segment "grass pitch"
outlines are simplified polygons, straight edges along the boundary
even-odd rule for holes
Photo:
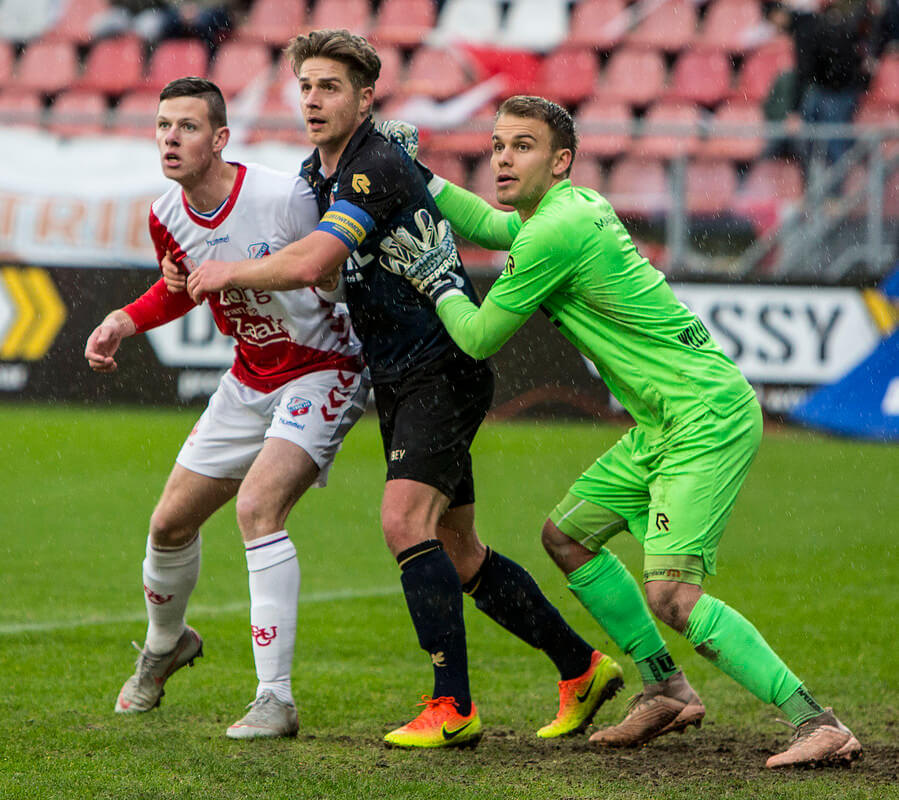
[[[832,705],[865,745],[865,758],[852,768],[770,774],[763,769],[765,757],[787,743],[789,731],[775,723],[776,710],[761,704],[710,666],[669,630],[665,638],[709,708],[704,729],[661,739],[637,751],[593,752],[582,737],[553,742],[538,741],[533,732],[556,713],[556,675],[548,659],[505,633],[466,602],[473,693],[485,724],[485,737],[476,751],[409,752],[385,749],[381,735],[416,714],[415,702],[432,683],[427,657],[419,650],[399,586],[398,571],[381,539],[378,510],[384,470],[376,426],[369,417],[350,435],[325,491],[312,491],[296,508],[288,525],[303,569],[294,687],[302,724],[296,741],[233,742],[223,732],[253,697],[255,681],[248,631],[247,571],[231,504],[204,528],[203,566],[188,618],[206,638],[206,656],[171,679],[161,708],[136,718],[113,715],[115,695],[134,665],[129,640],[142,641],[145,628],[140,572],[148,518],[180,443],[193,425],[197,411],[94,410],[48,406],[0,407],[0,531],[0,687],[0,797],[7,798],[478,798],[899,798],[898,687],[895,631],[899,449],[788,431],[769,431],[722,542],[718,574],[705,588],[746,614],[822,701]],[[570,594],[538,544],[545,515],[578,473],[619,436],[622,429],[578,424],[507,423],[484,426],[474,446],[480,534],[492,546],[524,564],[575,627],[599,648],[621,655]],[[640,682],[630,661],[624,661],[627,689],[598,713],[599,725],[617,722]],[[639,575],[640,551],[625,533],[611,543],[631,570]]]

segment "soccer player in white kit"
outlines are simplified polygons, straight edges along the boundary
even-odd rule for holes
[[[252,645],[259,683],[248,713],[226,730],[230,738],[258,738],[296,735],[299,723],[291,689],[300,572],[295,549],[284,526],[289,512],[310,485],[323,486],[344,436],[363,411],[370,384],[345,306],[321,287],[292,291],[227,290],[207,298],[218,328],[236,340],[234,361],[181,450],[152,516],[142,575],[149,629],[133,675],[125,682],[115,704],[116,713],[146,712],[159,705],[167,677],[202,654],[203,640],[185,621],[185,611],[200,570],[200,526],[236,493],[237,520],[245,545],[249,579]],[[152,204],[149,225],[159,263],[176,263],[187,272],[207,259],[260,258],[312,232],[319,220],[317,202],[305,179],[257,166],[226,162],[221,155],[229,136],[224,99],[215,84],[199,78],[182,78],[169,83],[160,94],[155,136],[164,174],[177,184]],[[139,299],[110,313],[88,338],[84,354],[94,371],[115,371],[114,355],[123,339],[176,319],[195,306],[187,292],[168,291],[162,278]]]

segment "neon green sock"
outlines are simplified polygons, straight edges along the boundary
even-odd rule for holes
[[[641,590],[634,579],[617,557],[603,547],[594,558],[574,571],[569,576],[569,588],[581,603],[605,630],[618,647],[636,661],[658,657],[661,650],[667,654],[664,642],[650,614]]]
[[[755,627],[738,612],[716,598],[703,593],[690,613],[684,635],[699,653],[763,702],[780,705],[786,702],[802,684],[770,647]]]

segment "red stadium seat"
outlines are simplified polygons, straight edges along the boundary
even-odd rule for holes
[[[297,109],[291,106],[282,95],[276,93],[269,96],[266,100],[259,120],[248,138],[249,143],[269,141],[277,141],[300,146],[308,146],[309,142],[302,119]]]
[[[436,18],[436,7],[432,0],[384,0],[380,6],[370,39],[378,48],[380,56],[382,46],[389,45],[407,48],[418,46],[435,26]]]
[[[395,95],[398,91],[401,85],[403,69],[403,59],[399,48],[391,46],[379,46],[378,53],[381,63],[380,75],[376,83],[376,100],[380,102]]]
[[[775,79],[782,73],[793,68],[795,60],[792,42],[786,35],[777,37],[762,45],[746,57],[736,79],[736,85],[732,94],[735,99],[757,102],[762,102],[767,96]]]
[[[39,92],[16,89],[11,89],[0,92],[0,125],[5,127],[10,126],[36,128],[40,126],[43,109],[43,104]]]
[[[371,27],[371,5],[369,0],[317,0],[308,26],[310,30],[345,28],[355,34],[366,35]]]
[[[161,91],[163,87],[173,79],[186,76],[206,77],[208,67],[208,50],[205,44],[196,39],[175,39],[164,41],[157,46],[151,58],[145,86],[150,91]]]
[[[647,133],[633,141],[632,154],[646,158],[670,160],[682,156],[695,154],[699,146],[699,135],[700,114],[698,106],[690,104],[662,101],[651,107],[642,119]]]
[[[760,156],[765,146],[765,140],[760,130],[765,122],[760,105],[734,100],[730,100],[718,107],[714,113],[708,133],[708,139],[702,149],[702,156],[714,159],[728,159],[740,162],[751,162]],[[759,132],[753,134],[754,129]],[[740,135],[744,133],[753,135]]]
[[[614,163],[609,174],[605,195],[616,210],[621,216],[643,217],[666,212],[670,206],[670,196],[665,165],[660,159],[647,159],[631,156],[625,156]]]
[[[678,59],[672,70],[669,88],[665,94],[666,99],[686,101],[712,107],[726,97],[731,91],[732,72],[730,58],[722,52],[692,50],[683,53]]]
[[[616,102],[607,102],[600,98],[587,102],[579,108],[576,118],[580,140],[578,152],[601,158],[611,158],[626,153],[631,144],[630,127],[633,121],[630,107],[624,103]],[[614,123],[616,128],[607,132],[593,132],[590,126]]]
[[[482,156],[490,152],[491,137],[497,106],[493,103],[489,103],[476,112],[466,124],[454,130],[435,131],[429,144],[431,149],[445,152],[449,154],[465,156]]]
[[[738,184],[736,170],[731,162],[720,160],[700,160],[691,162],[687,165],[686,178],[686,206],[688,214],[701,215],[715,215],[723,213],[731,208]]]
[[[589,47],[603,51],[610,51],[621,43],[627,31],[630,17],[627,3],[623,0],[582,0],[573,7],[569,35],[564,45],[575,47]]]
[[[79,88],[117,95],[132,90],[144,88],[143,73],[144,51],[142,43],[135,37],[122,37],[103,41],[95,45],[87,56],[84,72],[78,83]]]
[[[54,94],[71,86],[76,80],[78,66],[76,50],[74,45],[68,42],[37,41],[29,45],[20,57],[11,86],[18,89],[40,92],[46,94]]]
[[[287,45],[288,40],[305,28],[306,3],[301,0],[254,0],[246,21],[239,29],[238,34],[241,39],[281,48]]]
[[[701,31],[694,42],[695,46],[738,54],[745,52],[750,45],[750,37],[763,23],[759,0],[716,0],[706,11]]]
[[[891,52],[884,55],[879,62],[873,77],[869,91],[871,102],[881,105],[899,107],[899,52]]]
[[[734,209],[754,221],[760,229],[766,230],[778,222],[785,207],[800,201],[804,192],[804,184],[801,170],[796,163],[779,159],[766,159],[754,163],[745,177],[734,199]]]
[[[44,39],[66,41],[81,45],[89,44],[92,38],[92,24],[95,17],[109,8],[108,0],[66,0],[63,13],[59,20],[50,31],[45,34]]]
[[[470,81],[463,66],[450,51],[423,46],[415,51],[407,68],[405,78],[401,85],[401,91],[405,96],[422,95],[439,100],[445,100],[459,93],[469,86]]]
[[[458,156],[435,148],[431,144],[426,148],[421,148],[419,159],[435,174],[463,188],[467,185],[467,169],[464,161]]]
[[[235,40],[224,42],[218,49],[208,77],[220,88],[225,96],[229,98],[238,93],[261,74],[270,74],[272,67],[272,57],[268,46],[255,42]]]
[[[119,101],[112,115],[111,131],[118,135],[129,136],[139,138],[155,138],[155,122],[159,101],[157,93],[144,90],[138,90],[124,95]]]
[[[61,93],[56,97],[51,107],[48,126],[51,131],[63,137],[70,137],[82,135],[101,135],[104,131],[107,112],[107,105],[105,96],[97,92],[76,90]]]
[[[606,101],[614,101],[626,103],[633,106],[646,106],[658,98],[662,93],[665,83],[665,65],[661,52],[623,47],[612,53],[596,87],[596,95]]]
[[[662,50],[671,53],[684,49],[695,38],[697,26],[696,4],[691,0],[669,0],[656,7],[625,37],[625,42],[630,45]]]
[[[13,71],[15,60],[12,43],[0,41],[0,88],[4,88],[13,82]]]
[[[570,178],[573,185],[587,187],[602,194],[604,187],[605,181],[601,165],[596,158],[583,153],[579,149],[572,168]]]
[[[875,126],[886,130],[889,136],[884,138],[882,149],[883,156],[888,159],[899,154],[899,108],[879,105],[871,101],[870,96],[866,96],[854,118],[855,124],[863,126]]]
[[[541,65],[537,80],[537,89],[535,93],[566,106],[578,104],[591,96],[599,74],[597,59],[591,49],[566,49],[557,50],[545,58]]]

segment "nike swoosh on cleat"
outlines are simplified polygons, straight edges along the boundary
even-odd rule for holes
[[[583,703],[587,698],[596,680],[596,676],[594,675],[583,694],[579,693],[576,693],[576,697],[579,702]]]
[[[451,740],[471,725],[473,721],[470,721],[465,724],[457,729],[453,731],[448,731],[444,722],[442,729],[442,735],[445,740]]]

